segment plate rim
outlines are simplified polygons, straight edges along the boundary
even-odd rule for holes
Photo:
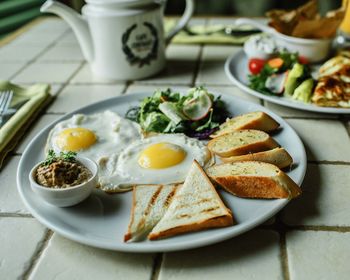
[[[22,200],[29,211],[39,222],[60,235],[79,243],[98,248],[123,252],[145,253],[164,252],[178,251],[196,248],[214,244],[226,240],[244,233],[261,224],[270,218],[282,209],[290,201],[287,199],[280,199],[278,204],[264,214],[258,215],[247,224],[239,224],[235,225],[235,230],[211,236],[208,241],[208,237],[203,237],[195,242],[188,243],[187,241],[180,243],[168,244],[166,245],[153,243],[152,247],[146,246],[142,247],[138,247],[137,243],[126,243],[127,246],[118,246],[118,244],[111,246],[108,242],[96,241],[91,241],[91,239],[83,235],[79,237],[56,225],[40,214],[36,208],[29,203],[22,190],[27,186],[22,186],[22,175],[25,164],[25,159],[30,152],[30,149],[46,130],[53,126],[57,123],[69,117],[82,111],[92,109],[103,105],[122,98],[136,100],[152,94],[146,90],[146,91],[133,92],[126,95],[116,96],[84,106],[63,115],[61,117],[42,128],[38,133],[28,144],[22,155],[18,165],[16,179],[18,191]],[[301,185],[304,179],[307,167],[307,160],[305,148],[299,136],[293,128],[282,118],[267,108],[263,106],[226,93],[219,93],[209,90],[217,96],[229,96],[232,98],[239,99],[240,102],[253,105],[268,113],[279,122],[285,123],[297,137],[298,145],[303,149],[300,151],[301,157],[301,161],[304,167],[299,180],[296,184]]]
[[[299,101],[289,100],[285,100],[278,97],[265,95],[259,92],[252,89],[245,84],[240,81],[232,72],[230,68],[234,61],[241,60],[245,55],[244,51],[240,50],[235,53],[227,58],[224,65],[225,73],[231,82],[245,92],[249,94],[259,98],[282,106],[304,111],[314,112],[328,114],[350,114],[350,108],[342,108],[326,107],[322,107],[311,104],[303,103]]]

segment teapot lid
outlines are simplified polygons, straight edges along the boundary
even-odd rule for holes
[[[86,0],[87,4],[95,5],[97,6],[101,6],[108,5],[106,6],[112,5],[116,7],[121,7],[125,8],[130,7],[141,6],[154,3],[160,3],[163,1],[161,0]]]

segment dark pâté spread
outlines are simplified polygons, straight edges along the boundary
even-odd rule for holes
[[[37,183],[43,186],[50,188],[66,188],[75,186],[85,182],[89,180],[92,176],[91,171],[75,159],[76,153],[71,152],[61,153],[58,157],[51,149],[48,154],[47,158],[36,170],[35,179]]]

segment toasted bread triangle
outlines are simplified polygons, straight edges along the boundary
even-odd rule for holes
[[[173,197],[175,192],[178,185],[140,185],[133,188],[133,198],[131,215],[130,222],[128,227],[128,231],[124,237],[124,241],[138,241],[144,239],[147,235],[158,222],[162,217],[167,209]]]
[[[231,212],[224,204],[211,182],[198,163],[194,161],[184,183],[177,191],[167,211],[157,225],[156,225],[148,236],[149,240],[154,240],[188,232],[196,231],[208,228],[229,226],[233,224],[233,218]]]

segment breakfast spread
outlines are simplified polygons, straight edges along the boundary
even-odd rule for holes
[[[75,186],[83,183],[88,181],[92,176],[91,171],[81,163],[75,159],[76,153],[73,152],[61,153],[58,157],[53,150],[49,150],[48,155],[46,159],[43,163],[39,165],[35,172],[35,181],[42,186],[50,188],[67,188]]]
[[[230,209],[225,206],[212,182],[235,196],[249,198],[293,198],[300,194],[300,188],[280,169],[292,165],[292,158],[268,133],[279,129],[279,123],[262,111],[248,113],[227,119],[228,113],[225,108],[225,103],[202,87],[189,89],[187,95],[169,90],[157,90],[153,95],[142,100],[140,106],[127,111],[125,118],[111,111],[104,111],[90,115],[77,114],[56,124],[51,130],[48,136],[46,146],[49,156],[42,166],[37,169],[37,182],[52,187],[59,182],[63,187],[76,185],[92,176],[90,172],[82,167],[74,158],[77,153],[96,162],[98,178],[95,185],[106,193],[116,193],[132,190],[133,195],[130,222],[124,238],[124,242],[139,241],[146,238],[154,240],[180,234],[209,228],[229,226],[234,224],[233,216]],[[197,139],[212,138],[207,142]]]

